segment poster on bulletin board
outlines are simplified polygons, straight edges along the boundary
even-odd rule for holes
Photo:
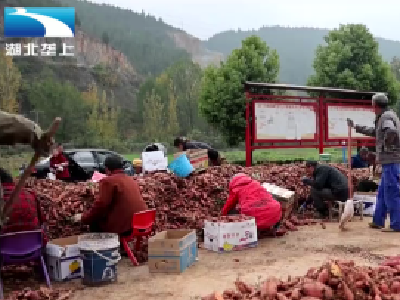
[[[297,103],[273,103],[257,102],[254,104],[255,124],[255,142],[265,140],[315,140],[317,136],[316,111],[316,107],[311,104],[306,105]]]
[[[349,105],[343,106],[332,104],[327,104],[327,109],[328,131],[327,135],[329,140],[336,139],[347,139],[348,135],[348,131],[347,118],[353,120],[355,124],[363,126],[374,127],[375,113],[373,107],[363,106],[351,106]],[[363,138],[368,139],[372,138],[356,132],[354,128],[352,130],[352,138],[362,139]]]

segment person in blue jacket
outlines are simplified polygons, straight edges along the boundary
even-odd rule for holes
[[[369,167],[368,160],[369,150],[366,148],[364,147],[360,149],[357,155],[353,156],[351,160],[351,168],[354,169],[361,168],[365,168]]]
[[[371,228],[380,229],[385,232],[400,232],[400,180],[399,176],[400,170],[400,120],[394,111],[389,108],[389,102],[387,96],[382,93],[377,93],[372,98],[373,107],[375,108],[376,118],[374,127],[356,125],[351,119],[347,119],[348,126],[356,128],[356,132],[376,138],[376,145],[377,163],[382,164],[382,175],[377,195],[376,206],[373,217],[373,221],[369,225]],[[385,219],[388,212],[390,216],[390,227],[383,229],[385,226]]]

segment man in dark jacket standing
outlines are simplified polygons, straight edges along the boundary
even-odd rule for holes
[[[348,181],[346,176],[341,173],[338,169],[332,166],[323,164],[319,164],[315,161],[308,161],[306,164],[306,172],[308,177],[303,177],[302,182],[306,185],[311,186],[311,197],[313,201],[315,209],[324,217],[328,216],[329,213],[326,201],[339,201],[343,202],[347,201],[349,192],[348,187]]]
[[[385,225],[386,214],[389,212],[390,218],[390,228],[382,230],[386,232],[400,232],[400,185],[399,181],[400,163],[400,121],[395,112],[390,109],[387,96],[381,93],[373,95],[372,102],[376,114],[375,127],[370,127],[355,125],[352,120],[347,118],[348,126],[355,128],[356,132],[364,134],[376,138],[376,147],[377,163],[382,164],[382,175],[378,191],[375,210],[373,218],[373,222],[368,225],[375,229],[382,229]]]

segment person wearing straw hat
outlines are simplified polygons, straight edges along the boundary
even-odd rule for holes
[[[376,118],[374,127],[355,125],[351,119],[347,119],[348,126],[355,128],[356,132],[376,138],[376,145],[377,163],[382,164],[382,175],[377,196],[375,209],[373,217],[373,222],[369,224],[369,228],[380,229],[385,232],[400,232],[400,185],[399,181],[400,163],[400,120],[394,111],[389,108],[389,102],[387,96],[382,93],[377,93],[372,98],[372,103],[375,110]],[[385,228],[385,221],[387,212],[389,212],[390,218],[390,228]]]
[[[257,230],[264,230],[269,229],[278,224],[282,216],[282,210],[280,202],[274,199],[272,195],[256,180],[245,174],[239,173],[233,177],[229,185],[229,197],[222,210],[221,215],[224,216],[230,214],[242,214],[254,217],[257,225]],[[239,203],[239,210],[234,209]]]

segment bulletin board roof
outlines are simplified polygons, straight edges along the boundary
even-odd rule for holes
[[[279,90],[293,90],[309,92],[330,93],[342,93],[368,97],[372,97],[376,92],[366,92],[354,90],[323,87],[318,87],[304,86],[285,84],[264,83],[260,83],[247,81],[245,83],[245,89],[254,88],[263,88]]]

